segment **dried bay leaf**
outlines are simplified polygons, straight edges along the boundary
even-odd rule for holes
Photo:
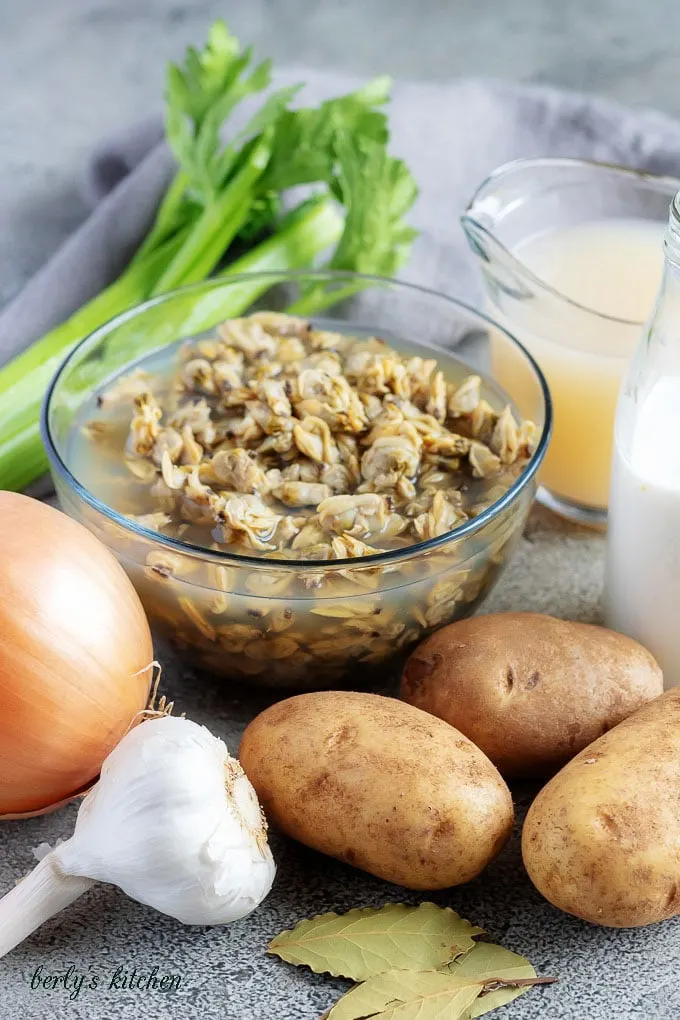
[[[439,1018],[450,1020],[461,1020],[470,1016],[470,1008],[479,995],[483,985],[471,979],[467,983],[445,971],[422,971],[392,970],[376,976],[351,989],[327,1014],[327,1020],[362,1020],[369,1017],[378,1017],[382,1020],[432,1020]]]
[[[474,936],[484,933],[451,910],[426,902],[417,907],[391,903],[380,909],[354,909],[343,915],[331,913],[300,922],[294,930],[283,933],[271,942],[268,951],[291,963],[310,966],[314,971],[352,978],[357,983],[325,1014],[323,1020],[471,1020],[506,1004],[533,985],[553,982],[554,978],[538,978],[532,965],[519,955],[494,944],[473,942]]]
[[[437,1020],[471,1020],[511,1001],[534,984],[553,980],[537,978],[533,969],[522,957],[494,945],[479,945],[459,964],[452,964],[435,972],[395,970],[378,975],[354,987],[325,1015],[324,1020]],[[462,967],[477,953],[477,948],[482,949],[474,966]]]
[[[450,908],[442,908],[430,902],[415,907],[399,904],[388,904],[382,908],[356,908],[343,915],[329,913],[301,921],[293,930],[283,932],[269,944],[268,951],[290,963],[309,966],[313,971],[362,981],[389,970],[432,971],[474,948],[473,936],[481,934],[483,930],[472,925]]]
[[[532,965],[523,957],[500,946],[489,943],[476,943],[472,951],[462,960],[446,967],[447,971],[459,978],[489,981],[494,978],[509,982],[519,980],[536,978],[536,972]],[[470,1014],[471,1020],[511,1001],[528,990],[532,985],[510,986],[484,992],[474,1003]]]

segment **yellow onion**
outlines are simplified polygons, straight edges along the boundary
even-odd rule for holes
[[[112,553],[84,527],[50,506],[16,493],[0,491],[0,816],[39,814],[81,793],[98,775],[102,763],[144,709],[148,701],[153,658],[151,634],[144,611],[132,584]]]

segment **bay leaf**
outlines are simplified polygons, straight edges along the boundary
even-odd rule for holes
[[[327,1020],[361,1020],[371,1017],[389,1020],[434,1020],[441,1017],[447,1020],[461,1020],[470,1016],[470,1008],[474,1003],[483,987],[482,982],[471,980],[466,982],[445,971],[425,971],[391,970],[371,978],[356,986],[343,996],[326,1015]]]
[[[380,908],[356,908],[343,915],[328,913],[301,921],[293,930],[280,933],[268,946],[269,952],[292,964],[309,966],[313,971],[362,981],[389,970],[432,971],[473,948],[475,935],[482,934],[483,930],[462,919],[454,910],[426,902],[415,907],[393,903]]]
[[[487,982],[494,978],[504,981],[509,981],[536,978],[536,972],[532,965],[523,957],[500,946],[489,943],[476,943],[472,951],[459,961],[455,961],[442,969],[461,981],[471,980]],[[509,986],[482,992],[473,1005],[469,1015],[471,1020],[510,1002],[528,990],[532,985],[516,986]]]

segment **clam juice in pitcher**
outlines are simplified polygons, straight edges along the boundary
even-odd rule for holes
[[[664,673],[665,687],[680,684],[680,196],[675,196],[665,240],[665,265],[663,282],[650,323],[629,370],[618,401],[609,513],[604,608],[607,625],[640,641],[655,656]]]
[[[600,528],[606,523],[616,401],[625,369],[651,312],[662,275],[663,259],[662,240],[671,200],[680,187],[680,180],[640,173],[631,169],[575,159],[521,159],[498,169],[476,190],[461,221],[484,278],[487,314],[516,336],[535,358],[547,378],[553,400],[554,424],[552,439],[540,475],[539,499],[568,518]],[[506,389],[512,385],[517,367],[491,342],[492,371]]]
[[[663,224],[651,221],[621,218],[590,221],[544,232],[522,242],[511,252],[542,284],[556,291],[573,306],[560,309],[546,328],[543,309],[529,301],[515,309],[512,321],[493,308],[491,314],[510,329],[535,357],[546,376],[554,403],[555,429],[541,474],[541,483],[553,494],[576,504],[599,508],[607,508],[616,402],[624,371],[635,349],[645,321],[651,310],[660,284],[663,265]]]

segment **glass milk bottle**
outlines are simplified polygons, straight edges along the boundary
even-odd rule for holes
[[[604,604],[606,625],[639,641],[654,655],[663,671],[666,688],[680,684],[680,192],[673,201],[664,242],[665,265],[661,288],[650,320],[622,386],[617,406],[611,488],[610,493]]]

